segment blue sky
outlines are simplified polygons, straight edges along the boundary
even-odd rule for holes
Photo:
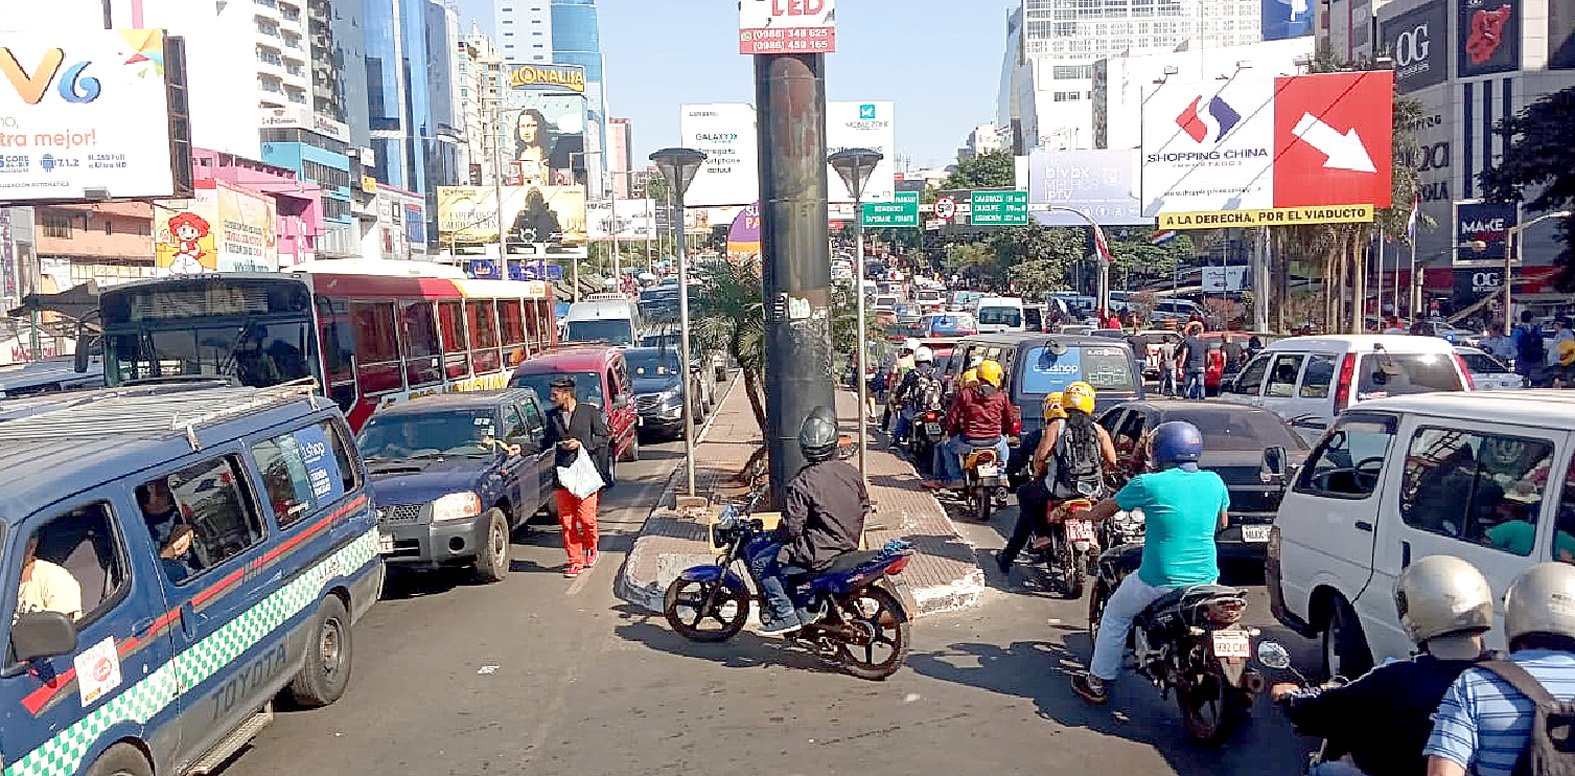
[[[955,151],[975,125],[993,121],[1005,39],[1005,10],[1018,4],[1015,0],[842,0],[838,6],[838,53],[828,56],[828,96],[834,100],[895,100],[897,104],[897,141],[901,153],[911,157],[915,167],[955,162]],[[678,107],[684,103],[753,102],[752,59],[736,54],[737,10],[730,0],[599,0],[601,36],[606,62],[606,78],[611,113],[633,120],[636,164],[655,149],[679,142]],[[493,0],[458,0],[464,14],[490,30]]]

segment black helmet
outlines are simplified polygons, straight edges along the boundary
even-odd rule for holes
[[[836,454],[840,436],[836,413],[828,407],[821,405],[812,410],[802,423],[798,437],[801,450],[808,463],[816,463],[831,460]]]

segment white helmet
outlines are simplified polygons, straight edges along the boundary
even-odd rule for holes
[[[969,356],[967,363],[967,368],[972,369],[976,368],[983,364],[985,359],[982,353],[974,353]]]
[[[920,340],[914,337],[907,337],[902,344],[902,349],[912,352],[916,352],[921,346]]]
[[[1530,634],[1543,634],[1575,638],[1575,566],[1556,562],[1535,564],[1520,575],[1509,588],[1505,602],[1505,631],[1512,650],[1517,639]]]
[[[931,348],[924,346],[920,346],[915,349],[914,354],[915,363],[929,363],[933,364],[934,360],[934,353]]]
[[[1404,570],[1396,581],[1394,594],[1397,610],[1402,627],[1412,641],[1419,645],[1439,637],[1453,635],[1473,635],[1492,629],[1494,613],[1492,591],[1485,577],[1470,563],[1460,558],[1447,555],[1434,555],[1419,559]]]

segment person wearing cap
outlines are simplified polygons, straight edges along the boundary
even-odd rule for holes
[[[555,450],[555,469],[571,466],[583,449],[595,463],[604,482],[610,482],[609,440],[610,435],[600,407],[578,402],[573,378],[565,375],[550,380],[549,387],[554,408],[548,412],[544,441]],[[567,577],[576,577],[595,565],[599,557],[597,516],[599,491],[580,499],[558,482],[555,495],[559,521],[568,562],[563,574]]]

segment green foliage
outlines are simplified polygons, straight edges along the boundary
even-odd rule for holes
[[[941,189],[948,190],[1011,187],[1015,186],[1015,162],[1011,153],[1004,151],[997,151],[978,155],[961,163],[956,170],[943,181]]]
[[[1500,164],[1483,172],[1480,177],[1485,197],[1496,202],[1524,202],[1529,212],[1546,212],[1575,207],[1575,86],[1546,96],[1517,113],[1500,121],[1499,129],[1509,140]],[[1575,219],[1564,219],[1559,237],[1563,247],[1557,260],[1560,266],[1555,282],[1561,291],[1575,291],[1575,267],[1570,246],[1575,244]],[[1526,191],[1538,192],[1527,200]]]
[[[1162,245],[1154,245],[1150,243],[1147,235],[1140,232],[1128,232],[1120,236],[1109,235],[1112,258],[1111,265],[1112,275],[1133,278],[1169,277],[1180,262],[1190,259],[1193,255],[1193,245],[1191,235],[1183,234]]]

